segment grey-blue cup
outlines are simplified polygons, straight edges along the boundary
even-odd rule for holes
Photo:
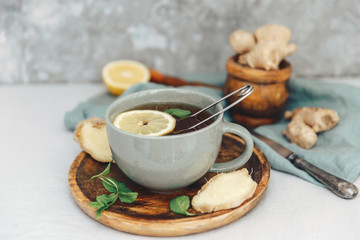
[[[198,92],[181,89],[156,89],[137,92],[118,99],[110,105],[106,112],[105,117],[109,142],[114,159],[121,170],[133,181],[156,192],[172,192],[185,187],[195,182],[208,172],[228,172],[240,168],[248,161],[252,154],[253,150],[253,141],[249,132],[242,126],[224,120],[223,114],[219,115],[211,125],[196,131],[182,134],[162,136],[146,136],[129,133],[114,126],[112,122],[119,113],[145,104],[154,103],[184,103],[203,108],[216,101],[216,100],[209,96]],[[240,156],[231,161],[224,163],[215,163],[217,157],[221,146],[223,133],[231,133],[237,135],[243,139],[245,143],[245,150]],[[222,106],[219,104],[209,110],[212,114],[222,110]]]

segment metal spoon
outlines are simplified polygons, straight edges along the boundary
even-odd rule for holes
[[[247,85],[236,90],[227,95],[213,103],[206,107],[193,114],[185,119],[192,118],[212,107],[224,100],[237,93],[240,98],[231,104],[220,111],[200,122],[186,129],[181,130],[176,133],[193,129],[197,127],[211,119],[223,113],[234,106],[240,102],[252,93],[254,89],[249,83],[248,85]],[[183,119],[182,119],[180,120],[185,120]]]

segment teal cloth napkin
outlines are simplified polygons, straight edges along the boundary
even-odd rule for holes
[[[348,181],[353,182],[360,173],[360,92],[360,88],[339,84],[330,83],[307,79],[290,79],[290,95],[285,108],[287,110],[305,106],[328,108],[337,111],[340,118],[339,123],[332,129],[326,132],[318,133],[318,140],[313,148],[307,150],[289,142],[281,132],[287,127],[288,121],[282,118],[275,124],[261,126],[255,129],[255,131],[277,142],[295,152],[299,157],[303,158],[324,170]],[[255,142],[264,153],[269,161],[272,168],[293,174],[316,184],[322,185],[317,181],[305,172],[295,167],[288,161],[274,151],[263,142],[255,138]]]
[[[328,131],[318,134],[318,140],[315,146],[311,149],[303,149],[291,143],[282,135],[282,131],[287,127],[288,121],[282,118],[274,124],[261,126],[255,129],[255,131],[282,144],[310,162],[323,169],[337,176],[349,181],[353,182],[360,172],[360,126],[358,125],[360,118],[360,89],[346,85],[329,83],[306,79],[294,79],[290,79],[290,96],[286,105],[286,110],[291,110],[298,107],[306,106],[328,108],[336,110],[340,117],[340,121],[336,127]],[[73,110],[65,113],[64,121],[66,126],[69,130],[73,130],[78,122],[89,117],[96,116],[103,118],[107,107],[117,98],[105,92],[77,105]],[[260,140],[254,137],[254,142],[264,153],[273,169],[289,173],[297,176],[315,184],[322,185],[317,181],[305,172],[295,167],[287,160],[279,155],[264,143]],[[180,76],[189,81],[201,81],[217,85],[223,85],[225,80],[225,74],[197,74]],[[151,83],[135,85],[125,91],[121,97],[141,90],[160,88],[167,88],[167,86]],[[218,90],[204,87],[185,86],[179,88],[189,89],[202,92],[211,96],[215,99],[222,97],[222,92]],[[232,120],[227,113],[225,119]]]

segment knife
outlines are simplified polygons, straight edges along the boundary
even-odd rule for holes
[[[314,178],[323,184],[330,190],[337,195],[342,198],[351,199],[355,198],[358,193],[357,187],[353,184],[345,180],[335,176],[321,169],[310,163],[304,159],[298,157],[296,153],[292,152],[292,151],[276,142],[257,133],[250,129],[248,129],[252,135],[258,138],[264,142],[268,145],[280,155],[287,159],[296,167],[300,169],[305,171]]]

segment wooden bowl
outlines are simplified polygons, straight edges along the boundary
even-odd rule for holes
[[[268,71],[259,69],[254,69],[244,65],[239,64],[237,61],[239,55],[234,55],[228,59],[226,65],[228,73],[224,89],[224,93],[225,95],[235,90],[248,84],[251,84],[254,88],[253,93],[240,103],[233,107],[231,111],[231,115],[234,121],[247,127],[253,128],[261,125],[274,123],[278,118],[285,105],[289,95],[289,81],[292,71],[291,65],[288,61],[284,60],[280,63],[279,70],[272,70]],[[234,97],[228,98],[228,103],[232,103],[238,99],[235,95]]]

